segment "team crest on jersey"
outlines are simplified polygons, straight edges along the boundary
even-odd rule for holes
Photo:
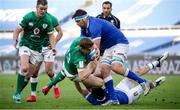
[[[46,29],[48,25],[47,24],[43,24],[43,29]]]
[[[33,22],[29,22],[28,24],[29,26],[33,26]]]
[[[34,30],[34,34],[36,35],[40,33],[40,29],[36,28]]]

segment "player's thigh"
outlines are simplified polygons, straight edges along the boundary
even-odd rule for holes
[[[43,57],[41,53],[33,50],[30,50],[31,54],[30,55],[30,62],[33,66],[34,65],[41,63],[43,61]]]
[[[90,76],[86,79],[82,81],[85,86],[86,84],[86,87],[93,87],[91,86],[96,87],[102,87],[103,85],[103,80],[101,78],[97,77],[92,74],[90,75],[88,75]]]
[[[55,58],[55,57],[52,52],[50,48],[48,47],[43,47],[42,52],[43,56],[43,60],[46,62],[54,62]]]
[[[113,51],[112,56],[112,63],[119,63],[123,65],[124,65],[125,62],[127,58],[127,54],[129,46],[126,44],[118,44],[113,47],[113,49],[112,53]]]
[[[29,62],[30,56],[31,52],[30,54],[30,49],[27,47],[23,46],[19,48],[19,52],[20,58],[21,69],[23,72],[27,72],[29,69]]]

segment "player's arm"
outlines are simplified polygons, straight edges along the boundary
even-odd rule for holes
[[[18,38],[20,33],[23,29],[18,25],[16,29],[15,29],[13,33],[13,37],[14,47],[16,48],[18,42]]]
[[[55,46],[55,38],[53,34],[53,32],[52,32],[48,34],[50,35],[49,36],[50,46],[54,56],[55,54],[56,56],[56,51],[57,53]]]
[[[85,97],[86,96],[88,95],[88,90],[87,89],[83,89],[80,84],[79,82],[74,82],[76,88],[81,95]]]
[[[78,71],[78,76],[81,81],[82,81],[88,78],[90,74],[91,74],[95,71],[96,65],[94,61],[90,61],[87,66],[86,68],[79,68]]]
[[[58,41],[62,38],[63,34],[61,27],[58,25],[55,27],[55,29],[57,32],[55,43],[56,45]]]
[[[86,68],[82,69],[78,69],[78,76],[79,78],[86,87],[89,88],[93,86],[94,87],[102,87],[103,85],[103,80],[101,78],[94,76],[93,72],[95,71],[96,66],[95,62],[91,61],[87,66]]]

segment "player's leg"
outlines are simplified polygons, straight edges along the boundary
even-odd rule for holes
[[[122,75],[131,79],[139,83],[142,87],[144,91],[144,95],[145,95],[149,92],[150,88],[150,86],[147,80],[146,80],[142,78],[132,71],[130,70],[124,65],[127,58],[127,54],[126,56],[128,49],[128,45],[122,44],[118,44],[113,47],[112,48],[113,52],[112,50],[113,53],[112,58],[112,67],[111,67],[114,72],[118,74]]]
[[[115,94],[114,85],[113,79],[110,72],[111,70],[111,50],[107,49],[104,53],[101,61],[101,72],[104,82],[105,87],[109,94],[110,94],[110,99],[112,100],[109,100],[106,104],[108,105],[113,104],[117,104],[119,103],[117,98]]]
[[[143,91],[140,85],[137,86],[131,89],[130,90],[129,95],[130,93],[129,97],[129,101],[130,99],[129,104],[132,103],[137,100],[142,96],[143,92]],[[158,87],[156,86],[159,86],[165,82],[166,78],[167,77],[162,76],[158,78],[154,81],[152,82],[156,85],[152,88]]]
[[[28,79],[29,75],[29,61],[30,53],[29,48],[28,48],[24,46],[22,46],[22,48],[21,46],[19,50],[20,60],[21,66],[20,70],[21,69],[20,73],[18,73],[17,82],[16,91],[13,97],[13,98],[16,104],[17,103],[21,103],[21,92],[27,83],[28,81],[25,80]],[[26,77],[28,78],[25,78]]]
[[[164,53],[160,56],[160,57],[153,61],[144,66],[141,67],[135,70],[135,73],[139,74],[141,76],[147,73],[152,69],[158,67],[160,67],[164,60],[166,60],[169,55],[169,54],[170,53],[166,52]]]
[[[54,62],[55,60],[55,56],[53,56],[53,55],[50,48],[48,47],[43,47],[42,54],[43,52],[45,67],[45,71],[48,75],[51,81],[55,76],[55,75],[53,71]],[[60,91],[58,86],[56,85],[52,86],[54,87],[54,98],[59,98],[60,96]]]
[[[139,68],[135,70],[135,73],[139,74],[141,76],[145,75],[147,73],[151,70],[157,67],[160,67],[164,60],[166,60],[169,54],[170,53],[166,52],[164,53],[159,57],[155,60],[149,63],[144,66],[142,66]],[[134,87],[134,81],[130,79],[126,78],[125,78],[121,81],[119,82],[126,84],[130,89]],[[153,88],[153,85],[156,86],[156,83],[150,82],[150,87]]]
[[[92,74],[90,74],[87,79],[83,80],[82,83],[88,88],[89,88],[96,87],[94,88],[98,87],[102,87],[103,85],[103,80],[101,78],[97,77]]]
[[[63,80],[66,76],[67,75],[65,75],[63,70],[59,71],[61,72],[56,73],[56,75],[47,85],[43,87],[42,91],[44,95],[47,95],[49,91],[52,87],[53,86],[57,84],[59,82]]]
[[[31,85],[31,95],[27,98],[27,102],[36,102],[37,96],[36,97],[36,92],[38,81],[38,74],[40,67],[42,63],[42,62],[38,63],[37,63],[33,66],[31,66],[30,72],[33,73],[33,77],[32,75],[30,79]]]

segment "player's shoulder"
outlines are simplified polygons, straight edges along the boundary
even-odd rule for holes
[[[29,12],[28,13],[24,15],[24,17],[28,17],[35,16],[35,12],[33,11]]]
[[[46,14],[51,18],[53,19],[57,19],[58,18],[53,15],[47,12]]]

